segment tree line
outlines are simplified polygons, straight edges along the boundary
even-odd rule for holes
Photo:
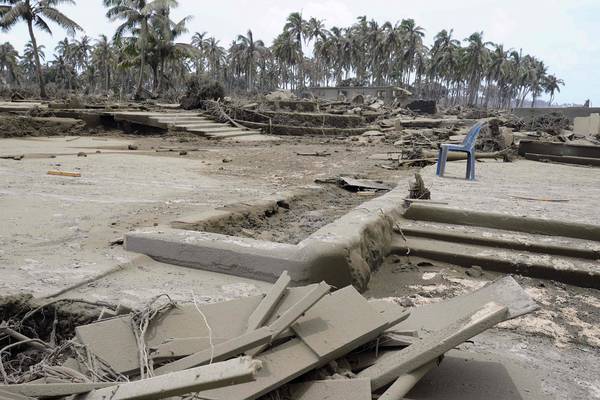
[[[27,25],[30,38],[21,55],[9,41],[0,46],[0,82],[4,87],[19,88],[37,81],[41,97],[47,97],[47,85],[55,92],[97,94],[125,97],[132,93],[138,99],[150,94],[160,97],[176,98],[185,90],[188,80],[201,75],[221,82],[229,92],[246,92],[267,91],[278,87],[301,91],[308,86],[387,85],[401,86],[421,97],[440,100],[450,105],[461,104],[501,108],[521,106],[530,98],[532,107],[543,94],[548,94],[550,104],[565,82],[549,72],[540,58],[484,40],[484,32],[476,32],[460,41],[451,29],[435,34],[431,47],[424,44],[425,30],[412,19],[404,19],[397,23],[386,22],[382,24],[363,15],[351,26],[326,28],[324,22],[316,17],[306,19],[298,12],[290,14],[271,46],[256,38],[251,30],[239,35],[227,46],[205,32],[194,32],[190,43],[177,42],[189,30],[191,15],[176,22],[171,17],[171,10],[179,5],[176,0],[103,0],[107,18],[120,23],[111,39],[104,34],[94,40],[85,35],[78,40],[73,39],[75,33],[84,29],[60,10],[59,6],[66,3],[75,4],[75,0],[0,0],[0,27],[6,32],[20,22]],[[52,60],[47,60],[48,49],[36,42],[36,31],[53,32],[47,22],[52,22],[67,31],[68,36],[54,48]]]

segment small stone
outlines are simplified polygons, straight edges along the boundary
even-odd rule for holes
[[[482,276],[483,275],[483,271],[481,267],[479,266],[472,266],[472,267],[466,270],[465,273],[469,276],[474,278],[478,278]]]
[[[84,152],[80,152],[76,155],[79,157],[87,157],[87,154]]]
[[[128,150],[138,150],[138,146],[136,145],[131,144],[129,145],[128,146]]]
[[[188,152],[183,150],[179,152],[180,157],[181,156],[184,156],[188,154]]]

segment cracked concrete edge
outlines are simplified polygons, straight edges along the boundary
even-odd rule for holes
[[[395,222],[402,217],[405,192],[405,187],[399,187],[380,197],[364,203],[337,220],[320,229],[296,245],[277,243],[211,233],[163,227],[144,229],[126,235],[124,246],[126,250],[145,254],[160,261],[178,265],[274,282],[283,271],[287,270],[295,284],[302,284],[325,281],[334,286],[341,287],[351,284],[360,290],[365,290],[370,279],[371,271],[377,268],[390,251]]]
[[[187,215],[170,222],[170,228],[180,229],[202,231],[207,227],[219,223],[232,222],[252,216],[258,217],[267,213],[276,212],[283,202],[289,203],[294,201],[314,194],[324,190],[324,188],[316,187],[307,187],[294,191],[289,191],[279,192],[248,202],[228,204],[221,207]]]

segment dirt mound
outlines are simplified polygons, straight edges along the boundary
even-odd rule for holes
[[[0,138],[35,136],[77,135],[81,134],[85,125],[83,121],[76,119],[67,118],[45,117],[11,116],[0,116]]]

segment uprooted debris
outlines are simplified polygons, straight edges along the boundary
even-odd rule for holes
[[[568,118],[566,118],[564,114],[557,112],[553,112],[537,116],[530,122],[529,127],[530,130],[535,131],[545,132],[552,135],[556,136],[561,135],[563,131],[569,128],[571,124]]]
[[[82,400],[117,399],[159,399],[196,393],[194,398],[229,399],[279,398],[284,399],[312,399],[324,392],[330,398],[370,400],[372,393],[385,399],[400,399],[430,370],[442,362],[445,353],[496,324],[534,311],[538,307],[511,277],[503,278],[475,292],[443,302],[410,309],[385,300],[368,301],[351,286],[331,292],[332,287],[324,283],[292,288],[290,276],[285,271],[267,294],[217,303],[200,303],[194,298],[192,304],[175,304],[165,295],[155,299],[140,311],[118,316],[115,308],[96,322],[78,325],[75,338],[65,338],[65,330],[55,329],[61,321],[48,305],[26,313],[28,302],[17,303],[12,311],[18,318],[2,313],[4,333],[0,337],[2,361],[0,371],[5,385],[0,387],[0,398],[66,398],[75,394]],[[38,336],[22,322],[36,312],[46,316],[46,334]],[[29,334],[32,339],[23,339],[23,334]]]
[[[60,135],[75,136],[81,133],[85,126],[84,122],[78,119],[67,118],[49,117],[13,116],[4,115],[0,117],[0,137],[8,138],[9,137],[42,136],[51,136]]]

